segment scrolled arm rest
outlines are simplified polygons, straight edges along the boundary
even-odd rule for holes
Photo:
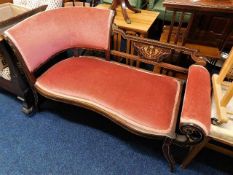
[[[210,118],[211,112],[211,93],[210,76],[208,71],[204,67],[196,65],[192,65],[189,69],[184,98],[180,121],[180,125],[179,125],[181,133],[186,136],[186,144],[192,145],[200,142],[209,134],[211,122]]]

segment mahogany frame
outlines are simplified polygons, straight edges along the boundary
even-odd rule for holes
[[[154,66],[153,72],[161,74],[163,69],[167,69],[166,74],[170,76],[174,76],[177,74],[182,74],[187,75],[188,71],[188,68],[183,67],[162,61],[167,57],[171,56],[175,54],[181,54],[189,55],[194,64],[205,66],[207,61],[205,57],[200,56],[198,50],[184,47],[167,43],[163,43],[159,41],[154,40],[140,37],[127,34],[122,30],[113,25],[113,49],[110,53],[118,58],[122,58],[126,59],[126,64],[133,66],[136,61],[136,67],[140,67],[140,63],[150,64]],[[126,49],[123,53],[120,48],[122,40],[126,40]],[[183,77],[175,76],[182,79],[186,79],[186,76],[181,76]]]
[[[1,88],[7,91],[16,95],[17,95],[18,100],[19,98],[23,103],[22,111],[25,113],[29,113],[32,112],[31,100],[29,96],[30,96],[30,91],[27,84],[21,75],[21,73],[16,64],[16,59],[14,54],[8,44],[4,39],[4,38],[5,37],[0,34],[0,53],[3,57],[7,64],[10,70],[11,80],[5,80],[4,78],[0,77],[0,88]],[[0,29],[2,26],[5,30],[10,27],[16,23],[21,21],[37,13],[44,11],[47,7],[47,5],[43,5],[41,6],[36,8],[16,16],[16,17],[0,22]]]
[[[192,123],[184,125],[180,125],[181,133],[177,133],[176,139],[172,139],[168,137],[161,135],[155,135],[147,133],[139,128],[134,128],[121,121],[118,117],[109,112],[94,105],[91,105],[82,101],[77,101],[69,100],[58,97],[54,97],[52,98],[45,92],[35,89],[34,84],[36,79],[35,76],[30,73],[21,55],[18,50],[10,39],[6,35],[5,38],[11,47],[19,61],[22,65],[24,73],[29,83],[31,90],[33,94],[33,103],[30,105],[34,106],[35,110],[39,110],[39,102],[40,96],[65,103],[82,107],[91,110],[100,114],[106,117],[127,130],[133,133],[141,136],[150,138],[155,139],[163,139],[164,141],[162,148],[164,156],[168,162],[171,171],[173,171],[175,167],[175,162],[171,154],[171,146],[173,143],[184,146],[187,146],[199,143],[203,140],[205,136],[205,132],[198,126]],[[191,56],[195,63],[201,65],[205,65],[205,60],[201,57],[197,57],[198,53],[197,50],[187,49],[188,48],[162,43],[156,41],[128,35],[125,35],[122,30],[117,29],[113,29],[113,34],[120,34],[130,42],[140,44],[143,46],[148,47],[148,45],[156,49],[160,50],[162,49],[161,53],[165,50],[171,50],[170,54],[176,52],[182,53],[181,52]],[[106,53],[105,54],[106,60],[110,60],[110,55],[124,58],[130,62],[129,59],[138,62],[143,62],[147,63],[164,68],[169,69],[175,72],[187,73],[187,69],[170,64],[161,62],[161,60],[155,58],[151,59],[150,54],[141,53],[142,55],[140,56],[122,52],[115,50],[110,50],[110,46],[108,50],[100,50]],[[192,137],[198,133],[200,137]],[[135,47],[138,45],[132,44],[132,48]],[[159,54],[155,56],[160,56],[164,54]],[[139,64],[136,64],[136,67],[139,67]],[[80,49],[86,49],[85,47]]]

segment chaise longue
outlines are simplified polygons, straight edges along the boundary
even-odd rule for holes
[[[153,138],[160,138],[164,140],[162,148],[165,157],[172,171],[174,168],[174,161],[170,152],[170,147],[172,143],[183,143],[183,145],[190,145],[198,143],[208,134],[210,127],[210,79],[208,71],[203,67],[198,65],[194,65],[189,68],[186,86],[178,79],[164,75],[156,74],[152,72],[110,61],[110,44],[112,23],[114,15],[113,11],[93,8],[75,7],[77,8],[62,8],[37,14],[29,18],[9,29],[5,33],[5,38],[13,50],[22,68],[29,85],[33,93],[33,104],[36,108],[39,104],[40,96],[50,99],[87,108],[99,113],[133,133],[146,137]],[[89,56],[84,56],[70,57],[54,63],[51,65],[52,58],[59,53],[70,48],[82,48],[100,51],[104,51],[106,59]],[[182,89],[186,89],[183,96]]]

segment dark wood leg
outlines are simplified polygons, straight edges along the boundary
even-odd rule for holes
[[[126,7],[130,10],[136,13],[141,13],[141,10],[134,8],[131,6],[128,0],[125,0]]]
[[[169,30],[167,41],[167,43],[170,43],[171,38],[172,34],[175,21],[176,17],[176,13],[177,14],[175,10],[173,13],[173,15],[171,23]]]
[[[126,22],[126,23],[130,24],[131,22],[131,21],[128,16],[126,9],[126,5],[125,0],[122,0],[121,2],[121,6],[122,12],[124,19]],[[128,0],[126,0],[126,1],[127,1]]]
[[[115,12],[118,5],[119,5],[117,0],[113,0],[113,1],[110,8],[111,10],[115,10]]]
[[[186,43],[186,40],[189,34],[191,28],[196,15],[195,13],[192,13],[190,20],[188,23],[188,25],[183,37],[182,41],[182,45],[183,47]]]
[[[187,156],[183,161],[181,165],[182,168],[186,168],[194,158],[203,148],[208,142],[208,141],[211,139],[207,138],[205,139],[200,143],[197,145],[191,147],[189,152]]]
[[[112,4],[110,8],[111,9],[116,11],[117,6],[120,5],[122,10],[122,12],[124,19],[126,22],[126,23],[130,24],[131,22],[131,20],[130,20],[126,10],[127,8],[132,11],[136,13],[140,13],[141,11],[132,7],[129,2],[128,0],[113,0]]]
[[[175,162],[173,158],[173,157],[170,152],[170,148],[173,142],[173,140],[169,138],[165,138],[165,140],[162,147],[164,157],[165,157],[168,162],[171,172],[173,172],[175,167]]]
[[[33,113],[34,109],[33,105],[29,103],[26,101],[24,101],[22,107],[22,112],[27,115],[29,115]]]
[[[31,90],[28,89],[26,93],[25,91],[23,102],[22,108],[22,112],[26,114],[26,115],[30,115],[34,112],[35,106],[35,101],[33,93],[32,94]]]
[[[179,19],[179,24],[175,39],[174,44],[176,45],[179,41],[180,32],[183,22],[183,21],[185,14],[184,12],[181,12],[181,15]]]

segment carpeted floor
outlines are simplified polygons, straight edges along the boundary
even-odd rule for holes
[[[191,175],[200,174],[212,175],[223,174],[233,174],[232,159],[219,153],[204,149],[188,168],[184,170],[177,166],[175,173],[170,173],[165,160],[162,154],[161,148],[162,142],[158,140],[152,141],[131,134],[95,113],[83,109],[51,102],[47,102],[42,105],[42,112],[38,113],[30,118],[26,117],[21,111],[21,103],[12,96],[4,92],[0,91],[0,175],[15,175],[19,174],[26,175],[40,174],[59,175],[77,174],[84,175],[107,175],[111,174],[118,175],[131,174],[129,175],[181,174],[187,174]],[[174,147],[173,152],[179,165],[186,152],[183,148]]]

